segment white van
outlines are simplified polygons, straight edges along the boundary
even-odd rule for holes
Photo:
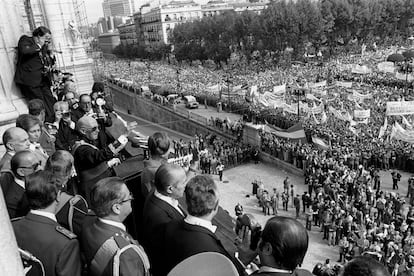
[[[193,96],[187,95],[189,96],[184,96],[184,102],[186,107],[190,109],[197,108],[198,108],[199,103],[197,101],[195,97]]]

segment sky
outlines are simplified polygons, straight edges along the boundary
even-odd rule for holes
[[[103,17],[103,13],[102,4],[103,0],[84,0],[87,15],[89,24],[96,23],[100,17]],[[157,0],[134,0],[139,3],[138,6],[145,4],[147,2],[152,2]],[[203,4],[207,2],[207,0],[193,0],[197,3]],[[167,2],[169,1],[163,0],[160,1],[163,2]]]

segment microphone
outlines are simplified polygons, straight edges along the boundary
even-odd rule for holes
[[[34,255],[27,251],[22,249],[18,248],[18,250],[20,254],[21,258],[27,261],[29,261],[40,262]]]
[[[50,51],[55,53],[62,54],[63,52],[58,50],[52,49]]]

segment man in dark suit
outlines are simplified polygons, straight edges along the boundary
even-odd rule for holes
[[[183,260],[191,256],[204,252],[216,252],[222,254],[232,260],[233,259],[224,248],[221,242],[215,235],[216,227],[211,222],[218,210],[218,206],[219,200],[217,187],[210,175],[197,175],[188,181],[185,190],[185,195],[187,206],[188,216],[183,220],[172,221],[167,224],[165,231],[165,255],[164,264],[165,272],[167,273]]]
[[[5,131],[2,138],[3,140],[3,144],[6,148],[6,152],[0,161],[0,171],[10,171],[11,167],[11,160],[14,155],[18,152],[24,150],[29,150],[30,144],[29,137],[25,130],[21,128],[15,127],[11,127]]]
[[[108,113],[103,110],[103,108],[97,109],[99,108],[93,108],[93,104],[92,99],[89,94],[82,94],[79,98],[79,107],[71,111],[73,121],[76,122],[83,116],[90,116],[98,121],[99,131],[98,140],[100,145],[105,147],[108,143],[112,142],[110,137],[106,134],[105,128],[112,126],[112,120]]]
[[[99,147],[97,140],[98,140],[99,129],[97,121],[93,118],[88,116],[84,116],[77,121],[76,127],[80,136],[81,140],[76,142],[73,148],[73,153],[76,171],[77,171],[79,179],[79,192],[87,201],[89,205],[90,201],[90,192],[95,183],[101,179],[115,175],[112,169],[113,166],[120,164],[120,160],[115,157],[116,151],[125,147],[127,141],[121,144],[115,149],[113,145],[110,147]]]
[[[51,33],[49,29],[43,26],[34,29],[32,38],[24,35],[19,39],[18,46],[18,58],[14,80],[21,90],[22,94],[29,100],[36,99],[40,99],[45,103],[46,113],[46,121],[51,122],[53,121],[53,105],[56,100],[53,96],[51,90],[51,71],[54,64],[54,60],[49,49],[49,45],[51,41]]]
[[[51,173],[43,171],[38,171],[28,176],[26,180],[26,192],[31,210],[25,217],[16,219],[12,223],[16,238],[19,248],[28,251],[41,261],[44,267],[45,275],[54,276],[81,276],[81,262],[80,257],[79,244],[76,238],[77,236],[57,223],[55,215],[58,202],[60,198],[59,188]],[[40,268],[34,264],[28,275],[41,275]]]
[[[25,150],[27,151],[20,151],[14,155],[11,161],[11,172],[6,172],[2,173],[0,180],[0,185],[3,191],[4,196],[10,219],[14,218],[19,217],[26,215],[29,211],[29,203],[25,191],[25,177],[31,174],[36,171],[40,168],[40,164],[38,159],[31,151]]]
[[[144,234],[143,245],[150,258],[153,276],[163,275],[162,270],[164,262],[164,253],[163,249],[164,241],[164,231],[167,224],[174,220],[179,220],[185,218],[185,212],[178,203],[178,199],[182,197],[184,192],[186,181],[186,174],[184,169],[177,165],[167,163],[160,166],[156,172],[154,181],[156,190],[148,196],[144,206],[143,215],[143,229]]]
[[[85,257],[90,276],[113,276],[114,267],[119,271],[119,275],[149,275],[149,260],[144,250],[126,231],[126,226],[122,223],[132,211],[131,202],[133,198],[125,183],[119,177],[108,177],[97,182],[92,191],[91,198],[91,206],[97,217],[88,222],[83,225],[81,237],[81,244]]]
[[[65,150],[70,152],[78,137],[77,133],[75,129],[76,125],[71,115],[68,102],[63,101],[59,101],[54,104],[55,119],[53,124],[57,128],[56,139],[56,149]]]

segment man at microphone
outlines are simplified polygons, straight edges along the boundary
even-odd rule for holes
[[[99,133],[98,138],[99,144],[103,147],[107,145],[108,143],[112,142],[110,137],[105,133],[105,128],[112,126],[112,121],[111,117],[107,114],[101,106],[93,108],[93,104],[91,96],[87,94],[82,94],[79,99],[79,104],[78,108],[72,111],[72,117],[75,123],[82,117],[85,116],[89,116],[93,118],[97,121],[99,128]]]
[[[90,204],[90,192],[96,182],[103,178],[107,177],[114,176],[114,172],[112,168],[120,163],[120,159],[116,157],[120,151],[124,148],[128,140],[125,135],[121,135],[115,142],[106,146],[99,146],[98,141],[99,129],[97,121],[93,118],[89,116],[83,116],[76,124],[76,128],[80,136],[80,140],[75,143],[72,150],[75,166],[79,179],[79,192]]]

